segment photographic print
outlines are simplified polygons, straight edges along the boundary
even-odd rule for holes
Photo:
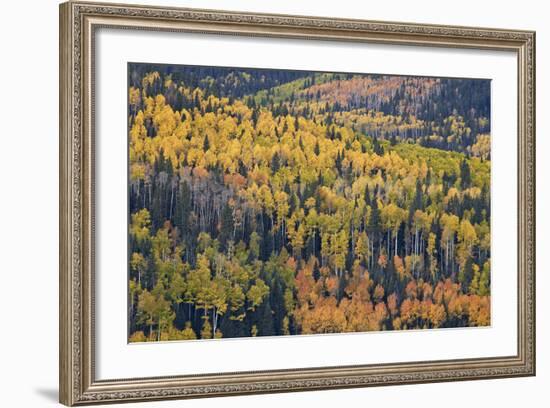
[[[217,339],[246,337],[490,326],[491,295],[491,82],[487,79],[445,78],[373,74],[128,63],[128,329],[130,342]]]

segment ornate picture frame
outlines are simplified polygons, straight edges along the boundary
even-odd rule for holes
[[[96,403],[123,402],[325,389],[528,376],[535,374],[535,32],[525,31],[353,20],[129,5],[104,4],[72,1],[60,5],[60,324],[60,402],[69,406]],[[261,37],[391,45],[408,45],[513,52],[517,57],[517,124],[518,195],[517,300],[517,352],[513,355],[460,359],[277,370],[98,380],[96,376],[95,319],[95,238],[94,234],[95,158],[94,52],[96,30],[103,27],[149,31],[222,34],[243,37]]]

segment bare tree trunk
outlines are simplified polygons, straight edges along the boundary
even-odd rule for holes
[[[217,327],[217,314],[215,306],[213,309],[213,325],[212,338],[215,338],[215,335]]]
[[[173,199],[174,197],[174,186],[172,182],[171,191],[170,205],[169,214],[169,219],[171,220],[172,218]]]
[[[445,265],[446,273],[448,276],[448,269],[449,249],[450,244],[449,239],[447,239],[446,252],[445,261]]]
[[[398,234],[399,230],[397,230],[395,236],[395,248],[394,248],[395,250],[394,255],[397,256],[398,252]]]
[[[157,341],[160,341],[161,335],[161,324],[160,313],[159,313],[158,330],[158,334]]]

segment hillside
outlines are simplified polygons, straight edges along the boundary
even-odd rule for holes
[[[130,240],[129,308],[131,341],[275,335],[490,325],[490,137],[488,81],[216,68],[129,65]]]

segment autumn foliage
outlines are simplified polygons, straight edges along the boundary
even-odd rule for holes
[[[130,342],[152,341],[458,327],[490,325],[490,131],[487,81],[219,68],[160,66],[130,63],[128,96],[129,150],[129,296]]]

